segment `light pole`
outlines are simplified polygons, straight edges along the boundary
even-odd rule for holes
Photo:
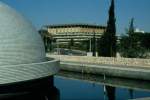
[[[93,56],[97,57],[96,56],[96,40],[95,35],[95,31],[93,31]]]
[[[91,37],[90,40],[90,45],[89,52],[93,51],[91,49]]]

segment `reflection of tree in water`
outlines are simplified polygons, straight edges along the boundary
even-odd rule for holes
[[[130,99],[133,99],[134,98],[133,91],[134,90],[130,89],[129,90]]]
[[[108,99],[109,100],[115,100],[115,87],[106,86],[106,91]]]
[[[48,93],[47,96],[47,100],[60,100],[60,94],[59,90],[55,87],[53,89],[48,92],[46,93]]]

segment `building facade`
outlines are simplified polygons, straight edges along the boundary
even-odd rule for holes
[[[69,45],[69,44],[72,40],[75,43],[79,43],[87,41],[91,41],[93,37],[97,40],[96,41],[100,38],[103,33],[105,32],[106,28],[105,26],[96,25],[84,24],[64,24],[60,25],[47,25],[43,26],[41,30],[40,31],[41,35],[43,36],[46,47],[46,49],[51,47],[49,47],[53,41],[53,43],[55,43],[64,44]]]

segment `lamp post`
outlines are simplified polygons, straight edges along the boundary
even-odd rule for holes
[[[92,45],[93,49],[92,47],[93,55],[94,56],[96,57],[96,40],[95,35],[95,31],[93,31],[93,47]]]
[[[91,44],[91,37],[90,40],[90,45],[89,52],[91,52],[92,51],[91,46],[92,42]]]

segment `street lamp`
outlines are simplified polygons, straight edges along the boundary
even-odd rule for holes
[[[93,49],[92,48],[93,51],[93,56],[97,57],[96,56],[96,42],[95,31],[93,29],[93,47],[92,45]]]

